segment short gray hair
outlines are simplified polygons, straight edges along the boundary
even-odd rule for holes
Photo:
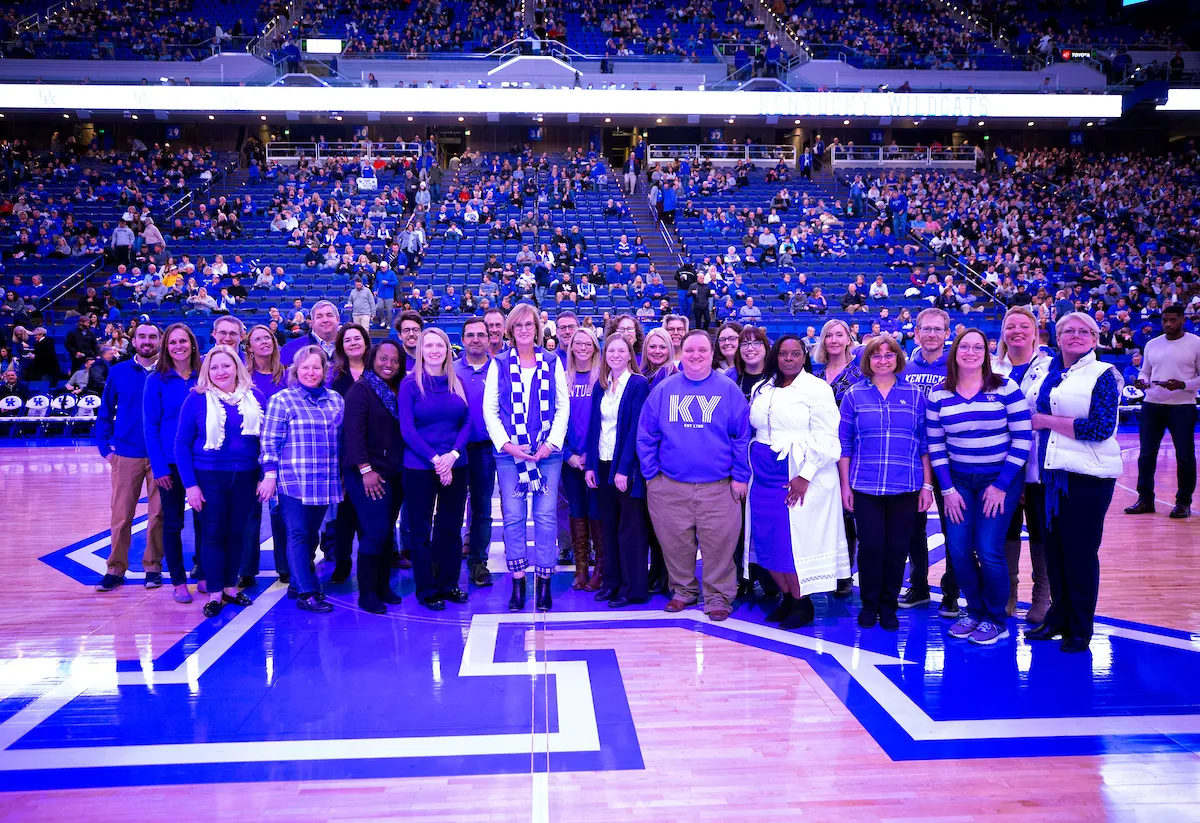
[[[1056,340],[1061,334],[1062,330],[1069,321],[1077,321],[1088,327],[1096,339],[1099,339],[1100,329],[1094,318],[1085,312],[1071,312],[1058,319],[1055,325],[1055,334]]]
[[[341,316],[340,311],[336,305],[332,301],[326,300],[319,300],[314,304],[310,310],[309,315],[310,320],[314,317],[317,310],[322,307],[328,307],[332,309],[340,322]]]
[[[216,318],[213,323],[213,331],[215,332],[218,326],[223,323],[234,323],[239,327],[239,331],[243,336],[246,331],[245,323],[239,318],[233,315],[226,314],[228,315],[222,315]]]
[[[311,343],[299,349],[295,354],[292,362],[287,371],[287,383],[289,387],[299,386],[298,369],[308,358],[314,355],[319,356],[324,370],[328,371],[329,359],[321,347]]]

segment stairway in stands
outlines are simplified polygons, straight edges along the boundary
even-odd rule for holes
[[[623,196],[629,206],[632,218],[650,254],[650,258],[668,290],[668,294],[673,294],[675,289],[674,275],[679,265],[679,256],[675,249],[670,246],[664,237],[658,220],[648,201],[648,190],[643,179],[639,179],[635,193]],[[610,183],[615,197],[620,190],[618,183]],[[630,237],[631,244],[635,239]]]

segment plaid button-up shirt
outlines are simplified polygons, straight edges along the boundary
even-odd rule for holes
[[[922,457],[928,453],[925,417],[925,398],[920,388],[907,382],[901,375],[885,398],[869,380],[860,380],[847,390],[841,402],[839,436],[841,443],[841,456],[850,458],[849,480],[852,489],[866,494],[879,496],[913,492],[921,489],[924,479]]]
[[[298,499],[306,505],[325,505],[341,501],[343,496],[339,467],[339,443],[344,414],[344,399],[337,393],[328,389],[317,399],[301,387],[293,387],[281,391],[272,396],[266,408],[261,435],[261,460],[264,470],[278,472],[277,492]]]

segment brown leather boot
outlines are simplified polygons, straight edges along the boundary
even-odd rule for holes
[[[588,536],[589,532],[587,518],[570,518],[569,524],[575,568],[575,576],[571,587],[576,590],[584,590],[589,582],[589,568],[588,555],[589,551]]]
[[[600,590],[603,584],[603,552],[601,522],[597,520],[588,520],[592,548],[595,555],[595,564],[593,573],[584,589],[592,592]]]

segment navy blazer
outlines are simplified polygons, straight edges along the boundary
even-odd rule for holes
[[[649,383],[640,374],[630,374],[618,411],[616,430],[616,441],[610,477],[600,477],[599,442],[601,423],[601,401],[605,391],[598,382],[594,387],[591,398],[592,408],[586,447],[586,469],[597,473],[597,482],[612,484],[616,474],[625,474],[630,480],[630,492],[634,498],[645,498],[645,482],[636,453],[636,440],[641,411],[650,391]]]

